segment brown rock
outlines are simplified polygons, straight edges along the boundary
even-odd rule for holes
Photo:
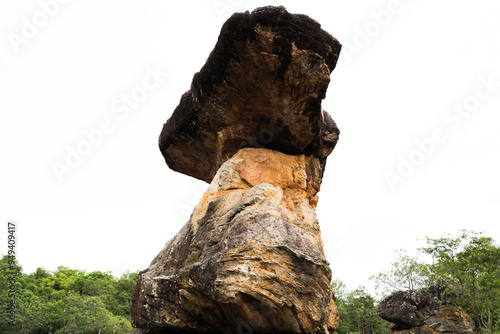
[[[187,223],[153,261],[148,269],[141,273],[133,295],[132,323],[138,333],[189,332],[222,333],[250,332],[257,333],[326,333],[335,330],[338,325],[338,315],[331,286],[331,272],[325,258],[317,219],[311,204],[316,204],[316,193],[319,189],[321,169],[318,158],[286,155],[282,153],[265,149],[246,148],[241,150],[222,165]]]
[[[389,331],[393,334],[445,334],[449,333],[468,334],[475,334],[475,328],[474,323],[470,317],[459,308],[448,305],[456,297],[446,293],[447,282],[441,281],[434,285],[420,291],[399,291],[394,293],[383,300],[378,307],[378,313],[380,317],[395,324]]]
[[[476,334],[475,326],[473,321],[468,314],[464,313],[461,309],[447,305],[441,305],[438,309],[435,314],[426,319],[420,326],[417,326],[406,329],[401,329],[397,327],[394,327],[389,330],[389,333],[394,334],[447,334],[451,333],[456,334]]]
[[[263,7],[251,12],[234,14],[223,26],[217,43],[202,69],[194,76],[190,90],[183,95],[178,106],[164,126],[159,139],[160,149],[169,167],[176,171],[210,182],[221,165],[241,148],[248,147],[267,148],[293,155],[303,154],[316,157],[321,165],[321,175],[328,157],[338,140],[339,131],[334,121],[321,107],[321,101],[325,96],[330,79],[330,73],[335,67],[342,46],[338,41],[322,29],[319,23],[304,15],[289,14],[283,7]]]
[[[412,327],[422,325],[429,316],[434,313],[439,305],[438,301],[431,296],[415,291],[397,291],[383,300],[379,305],[378,309],[378,313],[380,317],[390,322],[394,323],[399,327]]]

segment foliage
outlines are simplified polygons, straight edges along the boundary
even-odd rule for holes
[[[386,333],[390,323],[378,317],[376,301],[370,294],[365,291],[365,287],[362,286],[353,291],[349,292],[343,282],[335,279],[332,283],[333,289],[337,298],[336,303],[340,316],[340,323],[337,332],[339,334],[355,333],[366,334]]]
[[[52,333],[56,334],[71,333],[127,333],[131,331],[130,320],[130,308],[132,291],[137,280],[138,273],[126,273],[119,278],[115,278],[108,272],[104,273],[99,271],[89,273],[60,266],[56,271],[52,272],[39,268],[32,274],[24,274],[21,267],[17,266],[14,271],[9,268],[7,255],[0,260],[0,301],[4,306],[11,300],[8,295],[8,278],[16,274],[16,319],[13,325],[9,323],[5,307],[0,308],[0,332],[8,334],[12,333],[34,333],[39,334]]]
[[[455,237],[448,234],[438,239],[427,238],[427,246],[420,250],[433,256],[434,262],[431,275],[433,279],[443,279],[451,282],[450,293],[456,296],[455,303],[465,309],[474,319],[481,333],[487,332],[492,333],[494,328],[498,328],[500,319],[500,248],[495,244],[492,238],[484,237],[479,233],[465,230],[461,230],[459,235]]]
[[[39,268],[31,274],[22,273],[22,267],[5,255],[0,262],[0,333],[10,334],[19,333],[50,334],[79,333],[126,333],[130,331],[130,308],[132,292],[138,277],[138,272],[127,273],[116,279],[111,273],[96,271],[89,273],[60,266],[54,272]],[[461,230],[458,236],[446,235],[438,239],[426,238],[426,246],[418,250],[434,259],[430,265],[412,257],[403,251],[398,251],[398,257],[390,270],[371,277],[375,282],[377,288],[383,290],[383,294],[387,295],[397,290],[417,290],[430,285],[438,280],[444,280],[450,283],[448,294],[455,296],[454,303],[471,315],[481,333],[500,334],[500,248],[493,239],[476,232]],[[390,324],[377,316],[377,301],[362,286],[353,291],[349,291],[341,280],[333,280],[332,285],[337,298],[336,302],[340,316],[339,334],[357,333],[362,334],[387,333]],[[10,310],[6,308],[13,299],[9,295],[13,287],[14,282],[16,302],[16,319],[14,325],[9,323]]]
[[[427,237],[426,241],[427,245],[418,250],[432,257],[432,263],[427,264],[409,256],[400,250],[398,260],[392,263],[392,270],[371,277],[375,282],[377,288],[383,290],[383,294],[387,295],[398,290],[417,290],[431,285],[439,280],[448,281],[449,287],[447,293],[453,296],[454,303],[466,311],[475,320],[476,326],[481,333],[493,333],[500,334],[500,249],[493,239],[472,231],[460,230],[458,236],[447,234],[440,238],[435,239]]]
[[[427,264],[420,262],[417,258],[413,258],[407,254],[405,250],[400,250],[396,252],[398,257],[396,261],[392,263],[392,267],[390,271],[386,272],[382,272],[369,278],[374,281],[377,290],[382,291],[382,295],[386,296],[395,291],[401,291],[408,290],[412,291],[427,287],[432,284],[432,279],[430,275],[430,268]]]

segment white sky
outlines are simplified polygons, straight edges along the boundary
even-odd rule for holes
[[[0,254],[6,254],[7,220],[18,222],[18,259],[28,274],[40,266],[52,271],[61,265],[77,269],[112,271],[116,274],[145,268],[186,220],[208,184],[168,169],[156,144],[162,127],[190,85],[193,74],[200,69],[215,44],[222,24],[233,13],[271,4],[284,4],[289,12],[309,14],[344,45],[343,53],[334,72],[323,107],[331,114],[341,130],[340,141],[328,161],[317,210],[327,254],[334,276],[341,279],[352,289],[362,284],[370,286],[368,277],[388,268],[394,250],[404,248],[414,255],[424,236],[438,237],[461,228],[477,229],[500,242],[500,133],[500,2],[496,0],[463,1],[459,0],[293,1],[223,0],[183,1],[138,0],[82,1],[60,0],[45,8],[53,15],[44,14],[42,5],[51,1],[1,1],[0,6],[0,224]],[[92,151],[59,180],[52,166],[55,161],[64,164],[69,150],[84,149],[84,132],[99,128],[101,122],[108,122],[106,134],[90,147]],[[393,191],[385,177],[386,172],[397,174],[401,158],[420,164],[397,180]],[[433,135],[438,143],[425,147],[429,154],[419,153],[416,141],[427,142]],[[127,106],[121,98],[133,92],[143,100]],[[465,104],[461,117],[454,105]],[[160,71],[155,82],[147,73]],[[145,79],[150,91],[141,88]]]

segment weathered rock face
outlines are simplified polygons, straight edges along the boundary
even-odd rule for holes
[[[327,157],[333,149],[338,139],[339,131],[334,120],[320,107],[342,46],[313,20],[306,16],[289,14],[283,7],[263,7],[251,13],[235,14],[224,24],[218,42],[200,72],[195,75],[190,90],[181,97],[180,103],[164,126],[159,141],[160,149],[169,167],[174,170],[210,182],[209,187],[186,224],[153,261],[148,269],[141,273],[133,294],[132,321],[135,333],[332,333],[338,326],[338,315],[331,286],[331,272],[324,255],[318,222],[314,210]]]
[[[396,334],[476,334],[473,321],[467,314],[456,308],[447,305],[443,305],[438,308],[436,312],[424,321],[421,325],[408,328],[404,328],[396,326],[392,327],[389,331],[389,333]]]
[[[323,169],[328,156],[338,140],[339,130],[329,114],[321,109],[321,101],[325,96],[330,79],[330,73],[335,67],[341,48],[340,43],[321,28],[319,23],[304,15],[289,14],[283,7],[263,7],[252,12],[234,14],[223,26],[217,43],[202,69],[194,77],[190,90],[182,96],[180,103],[164,126],[159,141],[160,149],[169,167],[176,171],[210,182],[221,165],[241,148],[248,147],[267,148],[293,155],[303,154],[316,157]]]
[[[338,315],[331,286],[331,272],[324,255],[319,226],[314,210],[321,181],[321,165],[317,157],[293,156],[266,149],[244,148],[222,165],[187,223],[154,260],[148,269],[141,273],[133,295],[132,323],[136,333],[173,333],[177,332],[234,333],[329,333],[338,327]]]
[[[378,307],[378,312],[379,316],[388,321],[396,324],[400,327],[412,327],[422,325],[426,319],[436,312],[439,306],[439,300],[428,295],[415,291],[398,291],[383,300]]]
[[[458,308],[446,304],[450,301],[450,296],[443,293],[446,286],[437,284],[419,292],[415,291],[399,291],[389,296],[382,301],[378,308],[378,313],[380,317],[390,322],[396,324],[391,328],[390,332],[394,334],[423,334],[450,333],[471,334],[475,333],[474,323],[470,317]]]

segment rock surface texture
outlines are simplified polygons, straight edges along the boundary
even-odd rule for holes
[[[155,259],[147,270],[142,272],[134,293],[132,314],[133,326],[146,332],[167,333],[176,330],[223,333],[249,332],[258,333],[325,333],[338,327],[338,316],[331,286],[331,272],[324,255],[318,222],[313,208],[320,182],[321,167],[316,157],[292,156],[266,149],[244,148],[224,163],[195,209],[190,220]]]
[[[191,88],[182,98],[179,105],[164,126],[159,139],[160,149],[169,167],[174,170],[205,181],[210,185],[188,221],[139,277],[133,296],[131,313],[134,333],[333,333],[338,326],[339,318],[331,285],[331,271],[325,257],[318,222],[314,211],[327,157],[333,149],[338,139],[339,131],[331,116],[320,107],[342,46],[313,20],[306,16],[289,14],[283,7],[263,7],[251,13],[235,14],[224,24],[218,42],[201,71],[194,76]]]
[[[443,334],[448,333],[471,334],[475,333],[474,323],[468,315],[459,309],[447,304],[452,300],[450,296],[444,294],[445,286],[437,284],[419,292],[415,291],[399,291],[389,296],[382,301],[378,308],[378,313],[380,317],[390,322],[396,324],[390,329],[390,333],[397,334]]]
[[[319,23],[304,15],[289,14],[283,7],[264,7],[251,12],[234,14],[223,26],[217,43],[202,69],[194,76],[190,90],[182,96],[180,103],[164,126],[160,136],[160,149],[169,167],[176,171],[210,182],[221,165],[242,147],[263,147],[294,155],[303,154],[318,157],[323,169],[327,157],[335,146],[340,131],[328,113],[322,110],[321,101],[325,96],[330,79],[330,73],[335,67],[341,47],[338,41],[320,27]]]

